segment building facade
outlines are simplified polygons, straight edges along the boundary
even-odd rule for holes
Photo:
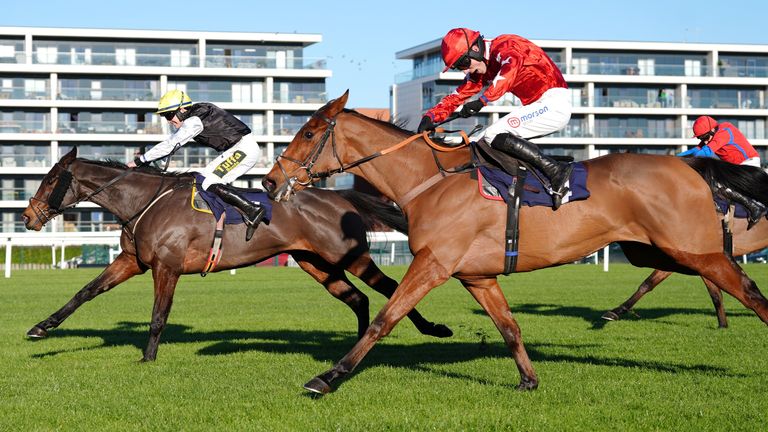
[[[37,189],[42,178],[59,158],[74,146],[78,147],[78,156],[93,159],[132,160],[137,152],[162,140],[171,132],[166,121],[154,114],[159,96],[171,89],[183,89],[195,101],[212,102],[236,115],[251,128],[263,151],[262,162],[236,185],[256,187],[274,160],[312,113],[326,102],[325,81],[331,74],[324,59],[304,57],[304,48],[322,41],[318,34],[125,30],[52,28],[0,27],[0,208],[2,232],[24,231],[21,213]],[[89,203],[83,203],[52,222],[46,229],[54,231],[94,231],[118,228],[114,216]],[[168,162],[171,169],[188,170],[204,166],[216,155],[211,149],[190,143],[180,149]]]
[[[562,70],[572,95],[573,114],[567,128],[558,133],[535,140],[547,153],[572,156],[578,161],[613,152],[636,152],[660,154],[674,154],[698,143],[692,136],[692,123],[699,115],[710,115],[720,121],[730,121],[740,129],[760,153],[764,164],[768,161],[768,141],[766,135],[768,76],[768,45],[535,40]],[[456,71],[441,72],[444,66],[440,54],[441,40],[437,39],[396,53],[396,59],[412,61],[412,68],[397,77],[390,94],[393,116],[399,120],[407,120],[409,128],[416,129],[422,113],[453,91],[464,78],[464,74]],[[486,106],[475,118],[455,120],[449,125],[469,129],[476,124],[486,125],[502,117],[520,102],[510,94]]]

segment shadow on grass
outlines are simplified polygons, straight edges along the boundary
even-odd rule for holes
[[[202,356],[215,356],[254,351],[278,354],[300,354],[309,355],[315,360],[332,363],[341,358],[356,342],[355,334],[320,331],[286,330],[246,331],[234,330],[206,332],[193,330],[189,327],[170,323],[162,334],[164,343],[190,343],[213,342],[197,352]],[[370,352],[361,365],[362,369],[375,366],[401,367],[490,385],[513,386],[513,382],[493,382],[474,376],[452,372],[433,367],[444,364],[459,363],[486,358],[509,358],[510,374],[515,370],[508,351],[502,342],[454,342],[446,340],[403,345],[385,339]],[[532,362],[557,362],[649,370],[670,373],[696,373],[730,377],[743,376],[730,372],[727,368],[705,365],[688,365],[592,355],[586,352],[600,347],[595,344],[546,344],[527,343],[526,348]],[[115,328],[110,330],[92,329],[56,329],[50,337],[99,338],[103,341],[101,345],[85,348],[81,347],[32,355],[36,358],[44,358],[68,352],[77,352],[115,346],[132,346],[143,351],[148,337],[148,327],[146,323],[122,322]],[[162,342],[159,357],[162,361]]]
[[[512,305],[510,309],[513,314],[528,314],[544,316],[554,316],[580,318],[592,325],[592,329],[601,329],[609,322],[600,318],[608,309],[597,309],[586,307],[551,304],[528,303]],[[660,319],[678,315],[701,316],[708,316],[712,318],[714,324],[718,323],[714,310],[710,310],[698,308],[640,308],[633,311],[636,315],[629,313],[622,316],[620,320],[632,321],[642,319]],[[728,317],[755,316],[751,311],[742,310],[734,312],[728,312]],[[474,309],[475,314],[486,314],[482,309]]]

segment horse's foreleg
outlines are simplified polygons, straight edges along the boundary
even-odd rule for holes
[[[721,290],[713,283],[706,278],[702,278],[706,286],[712,300],[717,316],[718,320],[719,328],[728,328],[727,318],[724,310],[723,303],[723,299]]]
[[[669,277],[673,273],[660,270],[656,270],[648,277],[647,277],[632,296],[621,305],[614,309],[603,314],[602,318],[610,321],[619,320],[620,316],[631,310],[638,301],[645,295],[651,291],[659,284]]]
[[[146,269],[140,267],[134,255],[129,255],[122,251],[112,263],[108,265],[102,273],[86,285],[67,302],[64,306],[44,320],[37,324],[27,332],[27,336],[31,338],[43,338],[47,336],[49,330],[57,327],[73,313],[84,303],[109,290],[128,279],[136,275],[144,273]]]
[[[362,337],[355,345],[350,352],[346,355],[328,371],[314,378],[304,385],[305,389],[315,393],[324,394],[332,390],[331,383],[337,379],[342,378],[352,372],[379,339],[387,335],[398,322],[434,287],[444,282],[450,277],[450,273],[440,264],[427,247],[417,253],[400,285],[389,300],[375,318]]]
[[[171,308],[176,285],[180,274],[163,265],[155,265],[152,270],[154,282],[154,302],[149,340],[143,356],[142,361],[154,361],[156,358],[160,336],[166,324]]]
[[[731,295],[737,299],[745,306],[754,311],[763,322],[768,324],[768,300],[764,297],[755,284],[734,261],[724,255],[717,255],[712,258],[704,260],[698,260],[690,267],[695,269],[704,278],[709,280],[717,287]]]
[[[335,268],[333,265],[317,255],[304,252],[291,253],[298,265],[307,273],[324,286],[329,293],[349,306],[355,314],[358,324],[358,339],[362,337],[369,324],[369,299],[347,279],[342,269]]]
[[[384,274],[378,266],[374,263],[369,254],[364,254],[347,267],[348,271],[353,274],[376,291],[388,298],[390,298],[398,286],[398,283]],[[426,319],[415,309],[414,309],[406,315],[409,319],[422,334],[443,338],[453,336],[452,330],[444,324],[436,324]]]
[[[532,390],[538,387],[538,379],[534,370],[523,343],[519,326],[511,313],[509,305],[495,278],[475,280],[462,280],[463,284],[476,300],[489,315],[500,332],[506,344],[511,351],[519,372],[521,380],[517,388],[521,390]]]

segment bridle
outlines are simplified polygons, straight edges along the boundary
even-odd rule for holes
[[[61,171],[57,183],[49,195],[47,202],[35,197],[30,198],[30,207],[34,212],[39,222],[44,225],[52,219],[61,214],[66,210],[74,207],[79,203],[90,200],[95,196],[124,178],[133,171],[131,169],[127,169],[109,181],[65,206],[61,208],[61,202],[68,191],[71,191],[73,195],[77,195],[72,184],[73,176],[72,172],[58,163],[53,166],[58,167]],[[120,224],[125,228],[133,219],[142,214],[152,205],[162,189],[165,178],[164,176],[157,191],[149,203],[133,216]],[[48,208],[41,208],[43,203]]]
[[[338,154],[335,135],[336,118],[327,116],[317,111],[312,117],[323,121],[328,125],[320,140],[316,143],[312,150],[303,161],[283,155],[276,156],[275,160],[285,180],[285,194],[290,196],[296,184],[306,187],[318,180],[330,177],[335,174],[344,172],[376,158],[400,149],[422,137],[428,145],[434,149],[443,152],[456,151],[469,145],[468,135],[464,131],[459,131],[464,143],[456,146],[443,146],[431,140],[428,131],[413,135],[394,145],[346,164],[342,161]],[[330,139],[333,155],[338,163],[338,167],[322,171],[314,172],[313,168],[316,163],[329,139]],[[295,175],[291,176],[282,163],[282,158],[298,166],[290,173]],[[306,180],[300,180],[298,175],[302,170],[306,175]],[[444,132],[441,128],[435,132]]]

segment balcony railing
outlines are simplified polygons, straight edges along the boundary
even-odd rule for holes
[[[674,97],[666,97],[662,98],[654,97],[649,98],[647,95],[627,96],[621,95],[623,96],[595,96],[595,107],[602,107],[625,108],[674,108],[676,103]]]
[[[652,127],[646,126],[628,126],[602,127],[596,124],[595,131],[595,136],[599,138],[681,138],[680,133],[677,129]]]
[[[49,149],[45,148],[45,153],[33,153],[26,152],[15,153],[12,155],[4,154],[0,154],[0,167],[48,167],[52,165],[50,162],[50,153]]]
[[[128,101],[156,101],[160,96],[152,91],[128,89],[97,89],[69,87],[62,87],[57,95],[57,99],[64,100],[105,100]]]
[[[44,119],[40,120],[0,120],[0,133],[50,133],[51,129],[47,114]]]
[[[0,196],[2,200],[26,201],[33,197],[37,191],[38,185],[34,189],[24,188],[4,188],[0,189]]]
[[[5,87],[0,88],[0,99],[39,100],[48,100],[51,98],[51,94],[49,86],[46,80],[45,90],[29,90],[28,88],[19,86]]]
[[[294,91],[290,90],[287,92],[277,90],[273,94],[273,102],[278,103],[323,103],[327,102],[327,94],[323,91]]]
[[[212,68],[232,68],[255,69],[267,68],[274,69],[324,69],[327,67],[325,58],[307,57],[278,58],[274,56],[254,56],[220,55],[206,54],[205,67]]]
[[[130,123],[113,121],[90,121],[64,122],[60,121],[58,125],[57,133],[117,134],[163,134],[161,124],[145,122],[134,122]]]

